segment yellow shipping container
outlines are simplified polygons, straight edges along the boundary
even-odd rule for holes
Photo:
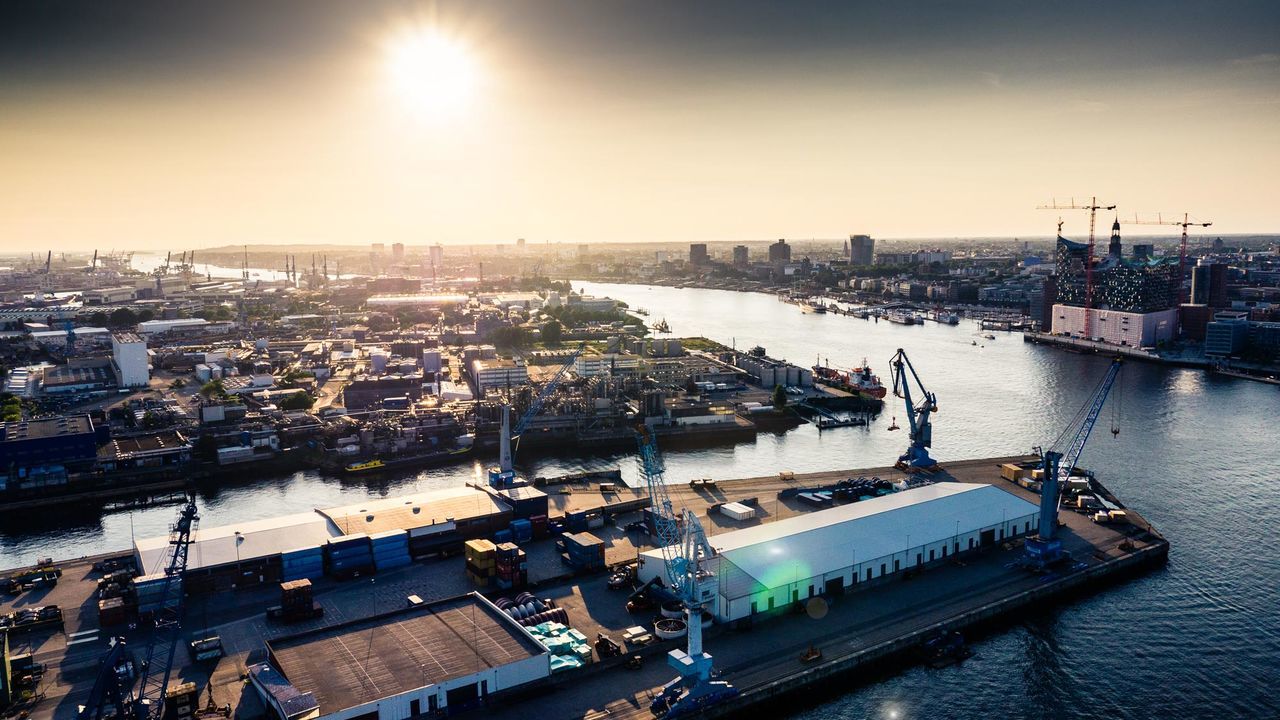
[[[1015,464],[1003,464],[1001,467],[1001,474],[1003,478],[1012,481],[1016,481],[1022,478],[1025,473],[1024,469]]]

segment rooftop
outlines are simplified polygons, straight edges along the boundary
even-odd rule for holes
[[[765,587],[776,587],[781,574],[789,581],[796,573],[805,578],[840,570],[856,562],[873,560],[953,537],[957,531],[967,532],[1038,513],[1038,506],[992,485],[976,483],[940,482],[934,484],[712,536],[709,541],[725,561],[716,572],[723,574],[731,598],[751,591],[741,581],[753,581]],[[660,551],[650,551],[643,554],[662,563]]]
[[[192,534],[192,545],[189,551],[188,570],[195,570],[264,557],[299,548],[317,546],[340,534],[333,528],[325,517],[314,511],[212,527],[197,528]],[[140,562],[140,570],[145,573],[155,572],[162,567],[170,544],[167,535],[136,540],[135,552]]]
[[[14,441],[38,438],[74,435],[94,432],[92,422],[88,415],[76,415],[25,421],[0,423],[0,437],[5,441]]]
[[[506,510],[497,500],[484,491],[468,487],[458,487],[388,498],[366,500],[355,504],[319,510],[320,514],[326,517],[345,534],[362,533],[370,534],[392,530],[408,530],[453,521],[489,516]]]
[[[269,652],[291,684],[301,693],[312,693],[326,715],[502,665],[547,653],[508,617],[477,594],[472,594],[268,642]]]
[[[154,453],[164,451],[168,451],[191,447],[191,441],[179,432],[171,431],[145,435],[114,438],[99,450],[99,457],[121,459],[136,454]]]

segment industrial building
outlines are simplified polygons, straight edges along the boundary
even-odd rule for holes
[[[868,266],[873,264],[874,260],[874,239],[868,235],[850,235],[849,240],[849,249],[850,253],[849,260],[851,265],[858,266]]]
[[[962,553],[1033,532],[1038,528],[1038,506],[987,484],[943,482],[712,536],[709,541],[718,554],[707,564],[719,581],[714,610],[718,622],[729,622],[788,607],[790,603],[825,593],[836,593],[913,568],[924,567]],[[644,582],[665,572],[661,549],[642,552],[639,578]]]
[[[279,720],[300,720],[313,717],[322,720],[403,720],[478,707],[494,696],[550,677],[550,653],[528,631],[477,592],[465,596],[417,606],[267,642],[270,667],[278,670],[278,676],[259,666],[250,669],[251,683]]]
[[[394,530],[408,531],[410,555],[419,556],[435,551],[443,544],[459,544],[462,540],[486,536],[507,526],[512,518],[512,511],[487,492],[469,487],[458,487],[387,498],[365,500],[354,504],[318,510],[319,514],[328,519],[337,532],[345,535],[358,533],[373,534]]]
[[[477,359],[472,361],[471,368],[472,377],[475,381],[479,395],[483,398],[489,390],[520,386],[528,383],[528,369],[522,361],[494,358],[496,359]]]
[[[89,415],[78,415],[0,423],[0,479],[8,475],[8,483],[0,481],[0,488],[19,486],[35,476],[48,474],[65,483],[67,469],[89,468],[96,457],[98,443],[106,440],[109,432],[106,425],[96,429]]]
[[[1155,312],[1139,313],[1092,308],[1088,310],[1089,322],[1089,336],[1111,344],[1138,347],[1152,347],[1175,338],[1178,325],[1179,312],[1177,307]],[[1086,333],[1086,308],[1078,306],[1055,304],[1052,309],[1052,331],[1056,334],[1067,334],[1073,337],[1084,337]]]
[[[134,333],[119,333],[112,335],[112,361],[119,386],[125,388],[146,387],[150,380],[150,365],[145,339]]]
[[[187,570],[184,577],[188,593],[201,593],[225,590],[237,586],[277,582],[282,577],[282,556],[296,551],[322,547],[335,537],[375,535],[391,531],[407,531],[410,556],[420,557],[450,546],[459,546],[464,539],[487,536],[509,525],[514,511],[495,496],[476,488],[460,487],[386,498],[371,499],[348,505],[214,527],[201,527],[193,533]],[[168,535],[135,540],[134,556],[140,570],[147,574],[157,572],[169,546]]]

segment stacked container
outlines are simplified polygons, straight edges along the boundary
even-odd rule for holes
[[[545,514],[531,516],[529,519],[531,523],[533,537],[536,539],[542,539],[547,537],[549,532],[548,525],[549,527],[548,516]]]
[[[134,593],[137,599],[137,611],[141,614],[153,613],[161,608],[164,601],[166,576],[163,572],[150,575],[142,576],[134,579],[133,583]],[[173,577],[172,582],[177,584],[177,588],[180,593],[183,585],[181,576]]]
[[[605,547],[603,541],[586,531],[572,534],[567,533],[562,536],[564,551],[561,558],[576,570],[596,570],[605,568]]]
[[[513,543],[504,543],[497,546],[496,553],[495,584],[499,589],[510,589],[523,588],[527,583],[527,561],[526,552]]]
[[[325,556],[328,574],[338,578],[347,578],[373,572],[374,566],[372,547],[368,534],[354,534],[328,540],[325,547]]]
[[[512,521],[510,527],[514,543],[529,543],[533,538],[533,528],[531,520],[527,519],[520,519]]]
[[[374,564],[377,570],[381,571],[406,566],[411,563],[408,546],[408,533],[404,530],[393,530],[375,534],[370,536]]]
[[[475,585],[481,587],[487,587],[496,573],[497,546],[493,542],[483,539],[474,539],[466,542],[464,546],[464,553],[466,561],[466,570],[469,580]]]
[[[324,565],[324,553],[320,546],[311,546],[313,547],[300,548],[281,553],[282,569],[281,579],[285,581],[297,580],[305,578],[317,578],[323,575]]]

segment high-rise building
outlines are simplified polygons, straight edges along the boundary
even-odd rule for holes
[[[443,246],[438,243],[429,247],[428,253],[429,265],[438,271],[443,265]]]
[[[709,256],[707,250],[707,245],[704,243],[695,243],[690,245],[689,252],[689,263],[696,266],[701,266],[709,263]]]
[[[394,243],[392,246],[392,258],[394,263],[401,263],[404,259],[404,243]]]
[[[112,362],[118,385],[123,388],[146,387],[150,382],[149,361],[145,340],[135,333],[119,333],[112,335]]]
[[[1133,260],[1138,261],[1149,260],[1154,258],[1154,244],[1133,244]]]
[[[1229,304],[1227,282],[1227,263],[1212,263],[1209,267],[1209,286],[1208,303],[1211,308],[1226,308]]]
[[[774,264],[785,263],[789,263],[791,259],[791,247],[786,243],[785,239],[780,239],[775,243],[770,245],[768,254],[769,262]]]
[[[585,262],[589,255],[589,247],[587,243],[577,245],[577,254],[579,262]]]
[[[874,252],[874,239],[867,235],[850,235],[849,242],[849,260],[851,265],[860,266],[868,266],[873,264]]]
[[[739,268],[746,267],[749,263],[749,248],[745,245],[738,245],[733,248],[733,266]]]
[[[518,253],[523,253],[525,249],[526,242],[524,238],[520,238],[516,241],[516,245]]]

